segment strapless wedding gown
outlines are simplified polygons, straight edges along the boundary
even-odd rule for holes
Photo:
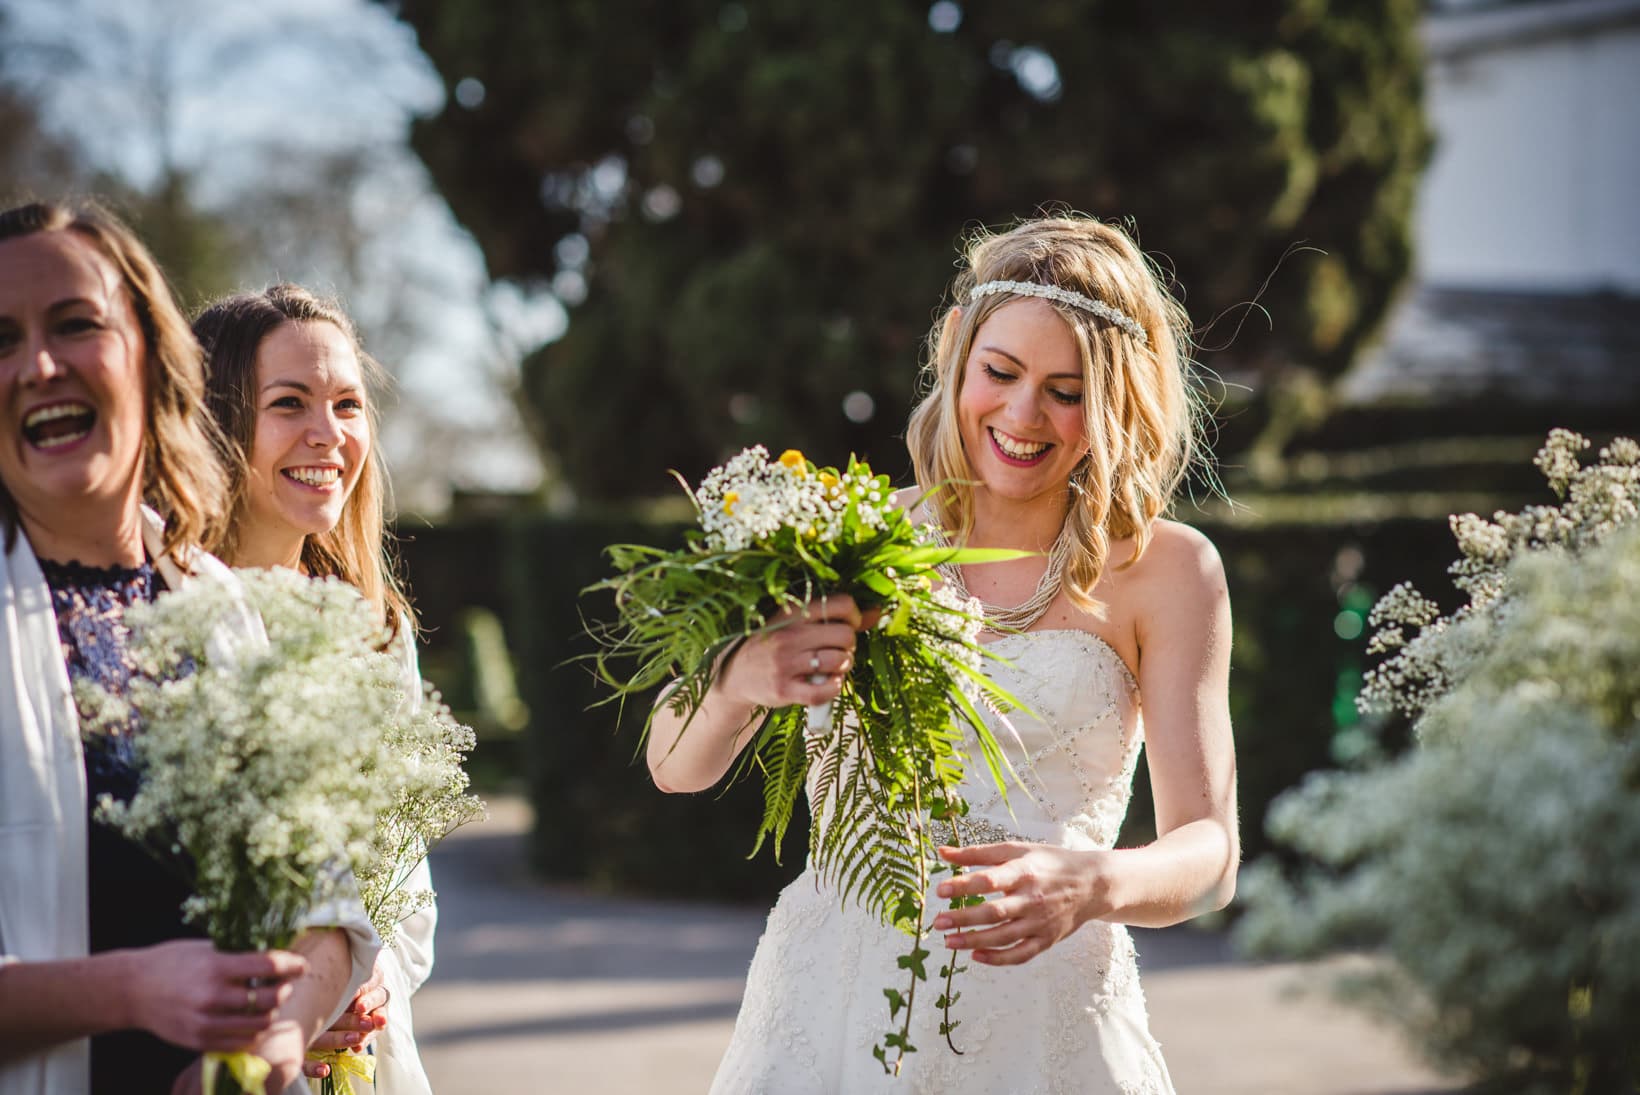
[[[937,932],[930,937],[930,981],[921,985],[909,1040],[919,1051],[906,1056],[899,1078],[887,1077],[870,1051],[890,1025],[884,987],[902,987],[895,959],[908,949],[909,937],[883,926],[806,871],[782,892],[756,950],[734,1033],[711,1090],[716,1095],[832,1095],[868,1092],[886,1095],[1058,1095],[1171,1095],[1173,1087],[1148,1022],[1131,939],[1123,926],[1094,920],[1021,967],[988,967],[970,960],[958,978],[956,1055],[938,1032],[936,968],[948,955]],[[969,843],[1012,837],[1077,849],[1111,849],[1126,811],[1143,735],[1137,683],[1113,649],[1086,631],[1049,630],[1002,637],[992,649],[1011,664],[991,667],[997,681],[1037,715],[1010,715],[1017,737],[993,725],[1028,795],[1012,787],[1005,805],[982,773],[972,773],[963,793],[971,805]],[[931,896],[930,909],[946,907]]]

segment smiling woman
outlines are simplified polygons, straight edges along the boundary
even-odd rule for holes
[[[900,495],[934,535],[966,547],[1012,549],[1014,559],[939,568],[950,589],[977,594],[987,637],[1005,651],[994,679],[1025,705],[990,726],[1021,786],[1006,800],[972,774],[958,789],[969,809],[942,822],[958,846],[940,850],[953,871],[927,895],[942,958],[919,952],[946,979],[963,972],[961,1029],[941,1017],[941,1002],[907,1019],[900,1037],[924,1050],[897,1063],[867,1051],[882,1023],[910,1009],[909,996],[882,993],[878,970],[905,966],[903,938],[848,901],[822,876],[801,876],[781,895],[753,961],[740,1017],[712,1089],[715,1094],[1030,1091],[1163,1095],[1174,1089],[1148,1024],[1128,925],[1167,926],[1226,905],[1234,889],[1239,851],[1228,691],[1229,607],[1221,563],[1204,536],[1162,516],[1193,454],[1195,429],[1186,317],[1133,240],[1117,227],[1075,216],[1036,219],[974,237],[929,344],[924,393],[906,432],[918,486]],[[662,702],[653,715],[647,758],[660,788],[706,788],[726,773],[769,709],[836,697],[842,677],[813,674],[850,661],[865,619],[848,596],[834,595],[799,618],[753,632],[726,659],[693,718]],[[1158,838],[1143,848],[1115,848],[1141,749],[1149,756]],[[833,800],[810,803],[820,823],[833,824]]]
[[[0,339],[8,364],[3,399],[8,418],[18,424],[17,443],[0,450],[0,512],[9,545],[19,522],[28,528],[36,551],[50,555],[50,542],[81,502],[124,527],[101,530],[102,546],[85,562],[105,565],[141,557],[136,505],[145,498],[167,517],[164,547],[203,540],[220,516],[224,488],[212,429],[194,413],[201,393],[197,350],[155,265],[137,240],[109,217],[32,204],[0,214],[0,236],[9,254],[0,269],[8,309],[0,318]]]
[[[288,284],[225,298],[199,315],[194,328],[207,354],[207,391],[210,408],[239,458],[233,472],[228,521],[211,545],[227,562],[240,567],[287,567],[311,576],[340,578],[363,592],[395,634],[409,695],[420,696],[422,684],[416,658],[414,616],[397,580],[385,524],[386,475],[376,451],[375,395],[385,384],[385,371],[364,351],[352,322],[339,304]],[[382,1095],[431,1095],[411,1030],[410,997],[431,972],[436,906],[409,916],[341,1018],[312,1047],[330,1053],[371,1049],[376,1059],[375,1089]],[[432,890],[424,858],[403,883],[408,891]],[[309,1076],[321,1076],[328,1066],[310,1060]]]
[[[340,305],[294,285],[278,285],[261,292],[238,294],[214,303],[196,318],[194,329],[207,354],[207,402],[238,457],[231,475],[229,518],[209,544],[214,552],[236,566],[288,566],[313,576],[336,576],[359,588],[394,628],[410,619],[408,603],[398,583],[390,554],[385,524],[386,475],[374,441],[377,435],[376,396],[386,385],[386,371],[363,350],[354,325]]]

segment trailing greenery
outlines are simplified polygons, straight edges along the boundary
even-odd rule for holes
[[[590,588],[614,594],[617,620],[595,631],[605,650],[596,657],[600,675],[621,700],[667,688],[659,702],[682,719],[684,736],[729,655],[756,631],[791,626],[828,595],[848,594],[879,620],[862,634],[839,695],[822,713],[796,704],[770,711],[742,760],[740,772],[761,774],[765,805],[752,852],[772,837],[776,857],[803,792],[819,815],[809,831],[809,862],[846,902],[852,899],[914,940],[901,961],[908,987],[887,991],[893,1028],[873,1051],[892,1073],[912,1046],[907,1035],[918,982],[926,980],[927,895],[933,873],[947,869],[936,849],[958,838],[967,807],[957,790],[975,751],[1005,795],[1009,766],[976,704],[998,709],[1014,702],[983,674],[977,603],[960,601],[933,581],[935,565],[980,563],[1020,557],[1021,551],[945,547],[894,503],[888,480],[856,460],[843,471],[817,467],[791,449],[774,462],[757,446],[716,469],[690,495],[700,519],[681,551],[620,544],[608,550],[617,575]],[[948,983],[942,1034],[953,1030]]]
[[[1371,711],[1398,710],[1413,717],[1417,746],[1395,760],[1370,759],[1361,770],[1316,776],[1274,804],[1270,832],[1310,861],[1288,874],[1268,862],[1243,877],[1249,912],[1238,929],[1243,943],[1263,954],[1314,956],[1342,947],[1370,948],[1389,960],[1341,981],[1341,991],[1395,1021],[1435,1062],[1469,1073],[1488,1091],[1582,1093],[1633,1091],[1640,1083],[1640,1048],[1632,1034],[1640,1007],[1640,632],[1640,444],[1619,438],[1586,465],[1577,457],[1586,440],[1557,430],[1536,460],[1562,504],[1452,519],[1462,554],[1450,570],[1468,601],[1448,614],[1407,584],[1393,589],[1374,609],[1374,650],[1389,655],[1369,676],[1364,701]]]

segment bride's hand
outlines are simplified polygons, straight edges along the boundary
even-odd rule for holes
[[[956,848],[942,847],[939,854],[952,864],[969,868],[968,872],[940,883],[936,891],[941,898],[1002,894],[977,905],[940,912],[933,922],[934,930],[948,932],[944,942],[949,949],[971,949],[975,960],[991,965],[1017,965],[1031,960],[1090,920],[1111,911],[1106,853],[1019,842],[1011,842]]]
[[[776,708],[796,704],[813,705],[827,702],[839,695],[844,677],[852,666],[857,633],[874,622],[875,611],[867,618],[848,594],[820,597],[798,608],[783,610],[766,627],[749,637],[727,662],[717,685],[727,699],[750,706]]]

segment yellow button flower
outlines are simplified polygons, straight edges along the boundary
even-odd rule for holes
[[[779,458],[779,463],[796,473],[801,478],[807,476],[806,458],[799,450],[789,449],[783,452]]]
[[[738,492],[733,491],[729,491],[724,493],[723,506],[723,511],[727,514],[732,513],[734,505],[739,500],[740,496]]]

